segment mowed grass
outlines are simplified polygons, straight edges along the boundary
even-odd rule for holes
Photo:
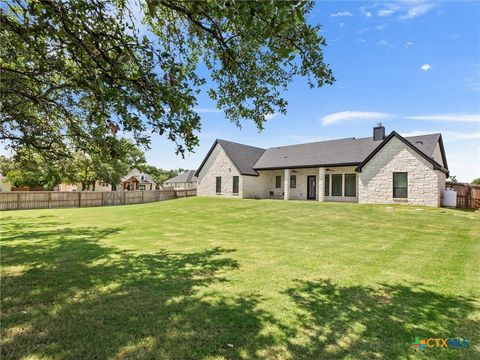
[[[93,208],[1,212],[1,359],[336,359],[479,358],[480,332],[479,297],[480,213],[467,211],[406,206],[375,206],[354,204],[208,198],[191,198],[141,205]],[[469,349],[461,350],[431,348],[419,352],[412,347],[415,337],[426,338],[460,337],[469,339]]]

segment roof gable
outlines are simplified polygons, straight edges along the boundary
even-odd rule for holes
[[[198,169],[195,173],[195,176],[199,176],[201,170],[217,144],[222,147],[226,154],[242,175],[251,175],[256,176],[259,174],[252,168],[265,151],[265,149],[255,147],[219,139],[217,139],[212,146]]]
[[[383,141],[376,141],[371,137],[366,138],[349,138],[278,147],[268,148],[254,166],[254,170],[263,170],[289,168],[300,168],[334,166],[357,166],[363,162]],[[439,140],[440,134],[429,134],[405,138],[418,150],[422,152],[427,156],[432,157],[436,146]]]
[[[131,178],[135,178],[138,182],[156,184],[154,180],[147,174],[145,173],[141,173],[138,169],[134,169],[121,179],[121,182],[129,181]],[[143,174],[144,178],[142,181],[141,177]]]
[[[408,140],[397,133],[398,132],[393,131],[358,165],[354,171],[361,172],[363,167],[394,137],[395,137],[401,141],[410,148],[416,152],[426,160],[433,165],[433,169],[442,171],[448,174],[448,169],[436,162],[432,157],[436,144],[441,140],[441,134],[432,134],[425,145],[424,140],[426,136],[421,136],[409,137]],[[442,155],[445,164],[446,164],[446,160],[443,147],[443,143],[444,142],[440,143]],[[425,146],[425,150],[420,150],[418,146]]]

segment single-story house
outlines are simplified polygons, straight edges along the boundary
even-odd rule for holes
[[[265,149],[223,140],[216,140],[195,174],[198,178],[197,191],[198,196],[234,196],[242,198],[271,198],[370,203],[380,203],[384,204],[401,203],[434,206],[440,206],[442,191],[449,173],[441,133],[409,137],[404,137],[394,131],[385,137],[385,128],[380,124],[373,129],[373,136],[366,138],[350,138],[270,148]]]
[[[11,191],[12,186],[10,182],[6,180],[6,177],[2,174],[0,174],[0,192],[7,192]]]
[[[56,191],[65,192],[88,191],[94,191],[99,192],[112,191],[112,186],[109,184],[105,182],[100,180],[96,180],[95,182],[95,186],[91,185],[84,189],[81,183],[76,183],[72,184],[62,183],[57,185],[54,190]]]
[[[143,173],[136,169],[135,169],[121,179],[122,189],[125,190],[156,190],[156,184],[154,180],[147,174]]]
[[[186,172],[169,179],[164,182],[163,185],[165,188],[170,187],[172,187],[176,189],[196,189],[197,185],[197,178],[195,175],[196,170],[190,170]]]

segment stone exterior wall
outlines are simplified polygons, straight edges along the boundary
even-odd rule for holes
[[[236,167],[232,162],[221,146],[217,144],[204,165],[199,174],[197,182],[197,195],[200,196],[217,196],[215,195],[242,197],[243,195],[243,180],[244,176],[241,175]],[[233,176],[239,176],[239,194],[234,196],[233,192]],[[216,179],[219,175],[222,179],[222,192],[219,194],[216,193]]]
[[[355,173],[355,166],[341,167],[331,167],[324,169],[325,174],[343,174],[342,196],[331,196],[332,179],[330,175],[330,187],[329,196],[325,196],[323,201],[332,201],[389,204],[394,203],[402,203],[432,206],[440,206],[442,192],[445,187],[446,175],[439,170],[433,170],[433,166],[416,152],[394,136],[363,168],[361,173]],[[284,199],[285,188],[289,183],[285,178],[285,169],[275,170],[259,171],[259,176],[253,176],[241,175],[221,146],[217,144],[204,165],[198,177],[197,190],[197,196],[233,196],[237,197],[266,199],[273,198]],[[287,192],[288,198],[294,200],[305,200],[307,196],[307,176],[312,175],[316,176],[317,184],[316,196],[318,201],[320,192],[319,187],[325,183],[319,177],[322,172],[320,168],[304,168],[302,169],[290,169],[288,174],[296,176],[296,188],[290,188]],[[404,199],[393,199],[393,172],[408,172],[408,197]],[[356,174],[356,197],[344,197],[345,185],[345,179],[344,174]],[[239,194],[233,194],[233,176],[239,176]],[[221,194],[216,193],[216,176],[222,177],[222,190]],[[433,155],[437,161],[442,164],[440,151],[438,146]],[[276,176],[281,176],[280,188],[275,187]]]
[[[363,168],[359,176],[359,189],[358,194],[360,203],[403,203],[432,206],[440,206],[441,191],[445,186],[445,175],[439,171],[433,170],[433,166],[416,152],[410,148],[398,139],[393,137]],[[408,172],[408,197],[405,199],[393,199],[393,172]]]
[[[268,189],[274,185],[270,186],[271,177],[263,175],[261,172],[259,176],[243,176],[242,188],[242,197],[244,198],[259,199],[268,197]]]
[[[273,192],[275,198],[282,198],[285,188],[285,170],[277,170],[259,171],[259,177],[244,177],[244,186],[243,193],[245,198],[271,198],[270,192]],[[296,188],[289,188],[289,200],[307,200],[307,176],[315,176],[317,181],[316,196],[316,200],[318,200],[320,191],[319,186],[324,186],[324,181],[319,182],[319,168],[302,168],[298,169],[290,169],[289,173],[296,176]],[[353,197],[339,196],[326,196],[323,201],[331,201],[354,202],[358,202],[358,176],[353,165],[348,167],[329,167],[325,174],[357,174],[357,196]],[[276,176],[281,176],[281,188],[275,188],[275,180]],[[344,191],[344,180],[342,186],[342,194]],[[331,189],[329,193],[331,194]],[[330,185],[331,188],[331,180]]]
[[[282,198],[285,191],[285,169],[279,170],[269,170],[259,171],[259,176],[245,176],[243,193],[245,198]],[[307,168],[303,169],[290,169],[289,175],[296,175],[296,188],[289,188],[289,200],[307,200],[307,176],[314,175],[318,178],[318,168]],[[281,188],[276,188],[275,186],[276,176],[281,176]],[[273,197],[271,196],[271,192],[273,192]]]

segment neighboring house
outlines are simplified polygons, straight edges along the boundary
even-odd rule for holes
[[[152,178],[147,174],[143,173],[136,169],[134,169],[126,176],[121,180],[121,184],[122,184],[121,188],[124,190],[156,190],[156,184]]]
[[[11,187],[11,183],[6,180],[5,175],[4,177],[1,173],[0,176],[0,192],[7,192],[11,191],[12,185]]]
[[[172,187],[176,189],[196,189],[197,185],[197,178],[195,175],[196,170],[190,170],[184,173],[183,173],[165,181],[163,184],[164,187]]]
[[[71,192],[80,191],[96,191],[100,192],[105,191],[112,191],[112,186],[109,184],[99,180],[98,179],[95,183],[95,187],[92,185],[85,189],[82,189],[82,185],[81,183],[71,184],[62,183],[58,185],[55,187],[55,191],[67,191],[65,192],[73,191]]]
[[[195,175],[198,177],[197,195],[237,196],[243,198],[262,198],[307,199],[322,201],[334,201],[368,203],[403,203],[434,206],[439,206],[446,179],[449,173],[441,134],[432,134],[405,138],[393,131],[385,138],[385,129],[381,124],[373,129],[373,137],[365,138],[351,138],[302,144],[264,149],[222,140],[216,140]]]

